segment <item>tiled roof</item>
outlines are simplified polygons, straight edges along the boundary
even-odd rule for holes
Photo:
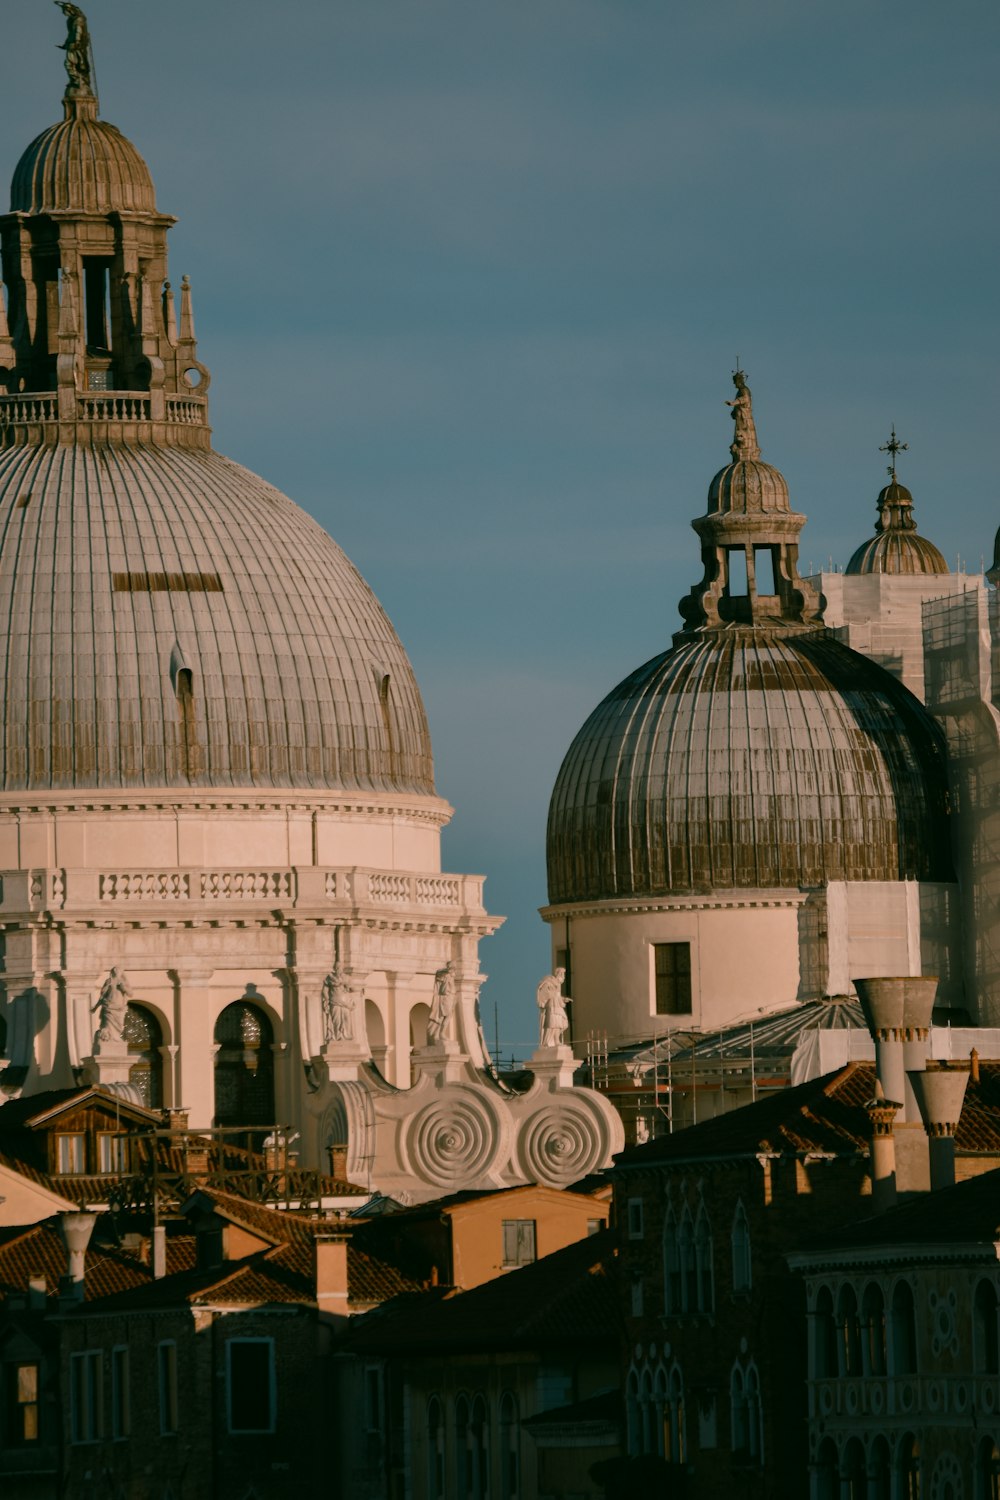
[[[47,1116],[68,1107],[78,1107],[92,1097],[96,1102],[115,1106],[122,1114],[159,1125],[160,1112],[145,1108],[97,1086],[82,1087],[46,1091],[9,1100],[0,1107],[0,1132],[37,1122],[42,1123]]]
[[[208,1200],[217,1214],[275,1245],[303,1239],[310,1242],[317,1233],[329,1233],[335,1226],[332,1222],[292,1211],[275,1208],[206,1186],[198,1187],[182,1208],[182,1212],[200,1200]]]
[[[817,1152],[844,1155],[867,1153],[871,1129],[865,1105],[875,1094],[875,1068],[872,1062],[854,1062],[818,1079],[768,1094],[754,1103],[623,1151],[615,1160],[623,1168],[638,1168],[663,1162],[775,1152],[784,1153]],[[1000,1062],[980,1063],[980,1082],[969,1084],[956,1138],[957,1151],[1000,1155]]]
[[[347,1336],[352,1349],[417,1354],[443,1354],[464,1351],[548,1349],[582,1344],[592,1348],[619,1340],[622,1326],[613,1274],[614,1238],[611,1231],[603,1231],[572,1244],[532,1264],[464,1292],[447,1295],[434,1290],[415,1298],[405,1298],[356,1320]]]
[[[11,1227],[0,1230],[0,1297],[26,1292],[30,1278],[45,1276],[49,1298],[57,1297],[59,1283],[67,1268],[67,1253],[55,1217],[28,1227]],[[150,1268],[126,1250],[103,1245],[92,1239],[85,1259],[85,1301],[91,1302],[142,1287],[152,1280]],[[167,1272],[176,1272],[193,1263],[194,1243],[190,1236],[167,1236]]]
[[[882,1213],[823,1236],[822,1244],[802,1246],[803,1251],[821,1256],[824,1251],[840,1252],[854,1248],[875,1252],[886,1248],[904,1254],[907,1246],[923,1247],[964,1245],[971,1249],[978,1246],[993,1259],[1000,1236],[1000,1169],[984,1173],[945,1189],[920,1194]]]

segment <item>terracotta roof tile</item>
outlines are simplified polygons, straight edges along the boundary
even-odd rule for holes
[[[661,1162],[718,1156],[743,1156],[763,1152],[826,1152],[849,1155],[869,1152],[870,1126],[864,1104],[874,1096],[875,1068],[872,1062],[853,1062],[828,1075],[791,1088],[778,1090],[744,1107],[624,1151],[615,1160],[621,1167],[636,1168]],[[969,1085],[956,1139],[958,1152],[1000,1154],[1000,1061],[980,1063],[980,1082]]]
[[[347,1335],[351,1348],[416,1354],[495,1349],[547,1349],[582,1344],[592,1347],[605,1343],[615,1345],[623,1331],[614,1274],[614,1232],[605,1230],[576,1242],[530,1265],[461,1293],[444,1294],[436,1290],[399,1300],[358,1319]]]

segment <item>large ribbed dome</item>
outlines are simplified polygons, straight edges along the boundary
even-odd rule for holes
[[[734,627],[703,631],[633,672],[599,705],[576,736],[561,767],[551,799],[547,843],[550,903],[741,888],[816,886],[829,880],[951,879],[943,744],[938,729],[917,700],[891,675],[820,630],[783,633]]]
[[[67,102],[67,117],[40,134],[25,150],[14,172],[11,188],[11,211],[30,213],[66,212],[105,213],[111,210],[156,213],[155,188],[147,165],[134,145],[114,126],[96,117],[96,100],[84,99]]]
[[[332,539],[297,506],[261,479],[214,452],[124,444],[13,447],[0,453],[0,608],[6,641],[0,664],[0,784],[4,789],[258,786],[434,792],[429,737],[419,691],[403,648],[371,590]]]

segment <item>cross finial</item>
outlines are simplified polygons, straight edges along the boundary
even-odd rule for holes
[[[885,444],[880,446],[879,451],[888,453],[890,457],[890,463],[886,470],[890,475],[893,482],[896,482],[896,455],[900,452],[908,450],[908,444],[897,439],[893,423],[890,440]]]

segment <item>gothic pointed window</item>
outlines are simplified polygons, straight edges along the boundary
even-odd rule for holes
[[[220,1014],[215,1028],[214,1039],[218,1046],[215,1064],[215,1123],[221,1127],[262,1126],[274,1123],[275,1115],[273,1051],[273,1034],[270,1021],[259,1007],[244,999],[230,1005]]]
[[[710,1224],[705,1204],[701,1202],[698,1209],[694,1238],[695,1272],[695,1308],[702,1313],[712,1313],[714,1309],[714,1287],[713,1244]]]
[[[752,1268],[749,1224],[742,1200],[738,1200],[734,1214],[731,1232],[732,1276],[732,1289],[735,1294],[747,1293],[752,1287]]]

